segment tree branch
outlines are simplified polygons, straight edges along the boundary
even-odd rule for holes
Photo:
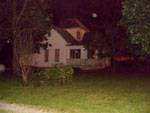
[[[14,29],[15,28],[16,18],[16,0],[13,0],[13,17],[12,28]]]
[[[27,31],[33,31],[37,29],[36,27],[34,28],[26,28],[20,31],[19,36],[24,32]]]
[[[19,22],[19,21],[21,18],[24,12],[27,5],[27,0],[25,0],[24,4],[19,16],[18,17],[16,21],[16,26]]]

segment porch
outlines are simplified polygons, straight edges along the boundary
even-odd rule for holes
[[[110,61],[110,59],[108,58],[105,58],[101,59],[67,59],[67,65],[71,66],[75,68],[79,68],[85,70],[94,70],[103,69],[107,67],[111,66]]]

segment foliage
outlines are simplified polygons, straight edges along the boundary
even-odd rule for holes
[[[2,0],[0,3],[1,7],[0,8],[0,17],[1,15],[0,22],[0,38],[4,39],[2,38],[9,39],[11,42],[13,46],[14,44],[13,42],[15,37],[18,37],[18,35],[27,30],[31,30],[34,32],[33,37],[34,37],[35,49],[39,48],[41,46],[45,46],[40,44],[41,41],[46,40],[45,34],[49,32],[52,22],[52,15],[50,7],[50,2],[48,6],[48,1],[46,0],[45,1],[41,0],[38,1],[34,0],[25,0],[19,1],[21,0],[6,0],[8,1]]]
[[[89,37],[86,39],[87,43],[85,43],[85,48],[92,50],[99,49],[100,49],[104,48],[105,44],[104,46],[104,39],[101,33],[96,31],[92,32],[89,32],[85,34],[85,37]]]
[[[50,32],[50,29],[52,22],[51,20],[52,16],[48,9],[49,6],[44,5],[48,3],[48,1],[47,0],[43,1],[43,0],[38,1],[36,0],[21,0],[23,1],[17,0],[9,0],[5,1],[2,1],[0,5],[2,5],[1,9],[0,10],[2,11],[1,14],[2,18],[0,20],[0,38],[2,38],[9,39],[13,46],[13,66],[14,72],[18,73],[17,74],[22,76],[24,82],[26,83],[28,80],[28,76],[32,70],[29,65],[27,66],[30,61],[31,64],[33,57],[29,58],[28,57],[27,55],[31,54],[34,52],[38,52],[39,48],[41,47],[46,48],[48,45],[47,40],[45,36],[46,33]],[[47,43],[40,43],[44,41]]]
[[[57,65],[56,66],[46,69],[37,73],[35,77],[35,82],[39,83],[37,82],[39,82],[44,85],[61,85],[66,84],[72,82],[73,69],[69,66]]]
[[[123,16],[120,22],[120,25],[126,28],[131,41],[134,44],[141,46],[142,50],[137,54],[140,54],[145,55],[150,54],[150,1],[148,0],[126,0],[122,2],[122,14]]]
[[[21,0],[23,1],[15,0],[10,0],[4,1],[4,0],[0,2],[2,7],[0,7],[1,14],[0,15],[1,16],[0,21],[0,38],[3,39],[9,39],[13,46],[14,45],[16,44],[14,42],[17,36],[18,37],[23,33],[30,30],[31,31],[33,32],[32,36],[34,37],[34,49],[37,50],[41,47],[45,48],[48,44],[47,43],[41,44],[41,41],[46,40],[45,34],[49,32],[52,22],[52,15],[50,7],[47,0],[43,1],[29,0]]]
[[[109,25],[106,24],[103,28],[103,31],[93,32],[89,33],[89,35],[88,39],[89,39],[85,45],[86,48],[89,49],[98,49],[105,50],[105,56],[108,56],[112,58],[113,57],[115,57],[122,54],[121,52],[126,49],[127,49],[130,44],[128,38],[125,34],[123,30],[123,29],[120,28],[120,27]]]
[[[101,52],[101,57],[107,57],[105,56],[112,58],[112,61],[113,71],[115,71],[115,62],[113,60],[117,57],[121,56],[125,56],[130,45],[130,41],[129,41],[127,36],[125,34],[124,30],[120,27],[114,25],[106,24],[107,25],[103,26],[103,30],[102,30],[98,32],[88,33],[89,35],[87,43],[85,44],[85,48],[88,49],[99,49]]]

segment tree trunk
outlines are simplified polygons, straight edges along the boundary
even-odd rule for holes
[[[24,72],[22,75],[22,77],[24,84],[27,84],[28,80],[27,79],[27,74],[26,76]]]

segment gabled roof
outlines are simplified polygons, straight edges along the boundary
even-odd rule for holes
[[[83,37],[82,41],[78,42],[77,46],[78,45],[85,45],[85,44],[90,42],[94,39],[91,38],[98,32],[94,31],[92,32],[86,32]]]
[[[59,23],[59,28],[65,29],[70,28],[80,27],[86,31],[89,32],[90,30],[77,19],[76,18],[72,18],[70,19],[66,19],[63,21],[61,21],[60,25]]]
[[[83,37],[82,41],[75,41],[70,44],[70,46],[74,45],[83,46],[87,43],[89,43],[92,39],[92,38],[95,34],[97,32],[86,32]]]
[[[95,33],[96,32],[86,32],[83,37],[83,40],[81,41],[76,41],[72,35],[70,33],[63,29],[61,29],[55,26],[51,27],[58,32],[67,43],[69,43],[68,47],[69,46],[75,45],[82,46],[91,41],[93,36]]]
[[[64,39],[66,42],[72,44],[72,43],[76,43],[77,42],[70,33],[69,33],[65,30],[59,28],[55,26],[51,27],[58,32]]]

